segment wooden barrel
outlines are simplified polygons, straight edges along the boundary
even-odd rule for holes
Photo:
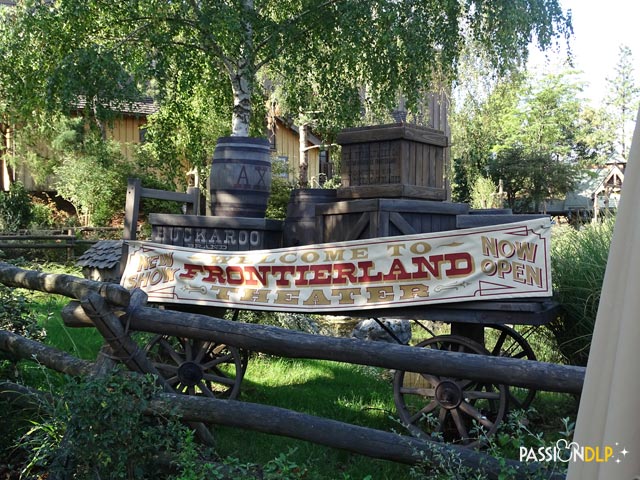
[[[271,170],[270,147],[267,139],[240,137],[220,137],[213,156],[210,178],[211,208],[213,216],[264,218],[271,187]]]
[[[315,208],[317,204],[336,202],[337,191],[333,189],[298,189],[292,191],[287,209],[287,216],[285,220],[283,232],[283,246],[293,246],[308,245],[318,243],[322,243],[322,240],[316,232],[316,215]]]

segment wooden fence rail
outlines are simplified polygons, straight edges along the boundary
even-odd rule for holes
[[[53,250],[66,249],[67,260],[72,260],[75,255],[75,248],[78,246],[88,246],[97,243],[97,240],[87,240],[78,238],[74,235],[48,235],[0,235],[0,250],[28,250],[30,249],[43,250],[55,249]]]

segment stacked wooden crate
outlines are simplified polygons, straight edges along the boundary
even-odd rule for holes
[[[447,138],[442,131],[406,124],[393,124],[344,130],[338,136],[338,142],[342,148],[342,187],[337,190],[338,202],[316,205],[316,229],[323,242],[330,242],[450,230],[456,229],[456,216],[468,213],[468,205],[444,201],[447,197],[445,174],[444,150],[448,144]]]

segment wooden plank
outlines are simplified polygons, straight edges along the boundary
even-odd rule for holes
[[[379,199],[360,199],[362,200],[344,201],[340,201],[330,204],[320,204],[316,206],[316,214],[321,215],[330,215],[356,213],[366,211],[373,211],[379,209]],[[338,189],[337,194],[339,197],[341,189]]]
[[[193,202],[193,193],[188,193],[174,192],[140,187],[140,197],[145,198],[155,199],[169,201],[173,201],[183,203],[189,203]]]
[[[395,153],[392,149],[393,145],[389,142],[380,142],[380,177],[379,182],[380,184],[387,183],[391,183],[391,171],[394,157]]]
[[[0,243],[0,249],[45,249],[72,248],[74,244],[45,243],[20,244],[14,243]]]
[[[362,233],[365,229],[371,223],[371,219],[374,214],[369,212],[364,212],[360,217],[356,223],[348,231],[345,238],[340,240],[356,240],[360,238]]]
[[[132,240],[136,239],[137,223],[139,215],[139,210],[141,187],[141,181],[137,178],[129,178],[127,187],[125,207],[125,213],[123,237],[124,240]]]
[[[370,171],[368,184],[376,184],[380,183],[380,155],[381,143],[377,142],[370,145]]]
[[[419,233],[415,228],[404,219],[402,215],[397,212],[389,212],[389,221],[395,226],[399,229],[402,235],[410,235],[414,234]]]
[[[389,229],[388,212],[379,211],[375,212],[370,212],[370,218],[368,234],[366,238],[373,238],[387,236],[389,235]]]
[[[445,322],[472,323],[487,325],[501,324],[516,325],[544,325],[558,317],[559,305],[548,298],[531,298],[526,300],[485,300],[433,305],[349,312],[349,316],[366,318],[377,317],[387,317],[407,319],[426,319]]]
[[[176,226],[196,228],[224,228],[247,229],[257,229],[264,230],[281,231],[283,223],[282,221],[262,218],[234,217],[219,217],[190,215],[168,214],[149,214],[149,221],[152,225],[167,226]]]
[[[359,164],[360,172],[358,185],[370,185],[370,155],[371,143],[361,145],[360,166]]]
[[[418,184],[424,186],[432,186],[429,182],[429,167],[426,155],[430,148],[428,145],[421,144],[420,147],[420,162],[418,167],[420,171],[420,180]]]
[[[460,229],[495,225],[499,225],[516,222],[532,220],[538,219],[549,218],[549,215],[537,214],[526,214],[506,215],[502,214],[492,215],[485,215],[476,214],[472,215],[458,215],[456,219],[456,226]]]
[[[444,147],[448,145],[448,140],[442,131],[413,125],[400,123],[401,124],[393,124],[347,129],[340,132],[337,137],[337,142],[341,145],[345,145],[368,142],[396,140],[402,138],[417,142],[425,143]]]
[[[439,188],[444,188],[444,167],[445,169],[444,160],[444,151],[435,151],[435,177],[434,182],[432,186]]]
[[[419,144],[415,142],[411,142],[411,165],[407,177],[407,185],[426,185],[422,176],[422,152],[424,145]]]
[[[500,479],[508,467],[512,480],[522,480],[532,478],[559,480],[565,477],[559,474],[545,474],[538,463],[522,463],[511,460],[498,460],[475,450],[422,438],[421,439],[349,424],[282,408],[252,403],[164,393],[159,393],[148,404],[147,414],[164,417],[174,413],[187,420],[217,424],[290,437],[348,451],[365,456],[409,464],[437,463],[443,459],[453,459],[460,464],[491,479]]]
[[[9,331],[4,330],[0,330],[0,350],[8,353],[15,358],[28,359],[36,361],[37,363],[59,372],[74,376],[90,374],[93,367],[93,363],[83,360],[81,360],[67,353],[26,338]]]
[[[405,199],[380,199],[379,208],[392,211],[418,213],[426,213],[449,214],[458,215],[467,213],[469,208],[468,204],[462,203],[449,203],[425,200]]]
[[[50,240],[55,241],[59,240],[70,241],[75,241],[76,237],[72,235],[0,235],[0,241],[7,240]]]
[[[338,199],[357,199],[374,198],[395,197],[416,198],[428,200],[444,200],[446,193],[444,189],[396,183],[394,184],[351,186],[338,189]]]

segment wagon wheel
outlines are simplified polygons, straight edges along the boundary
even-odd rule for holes
[[[235,347],[223,344],[186,338],[157,335],[144,347],[148,357],[171,387],[180,393],[218,398],[231,399],[237,398],[240,390],[240,386],[247,364],[247,357],[246,352]]]
[[[495,324],[486,327],[499,331],[498,336],[485,336],[485,346],[489,351],[491,355],[505,357],[516,358],[536,361],[536,355],[525,337],[514,329],[505,325]],[[525,388],[509,387],[508,392],[509,408],[526,409],[529,407],[536,393],[535,389]]]
[[[485,438],[495,433],[505,414],[507,401],[507,390],[505,386],[472,381],[467,379],[454,378],[421,373],[397,371],[394,377],[394,400],[401,420],[413,435],[419,436],[425,434],[432,435],[445,441],[471,447],[481,444]],[[447,351],[490,355],[488,351],[478,343],[467,338],[453,335],[444,335],[431,338],[419,343],[416,347],[431,348]]]

